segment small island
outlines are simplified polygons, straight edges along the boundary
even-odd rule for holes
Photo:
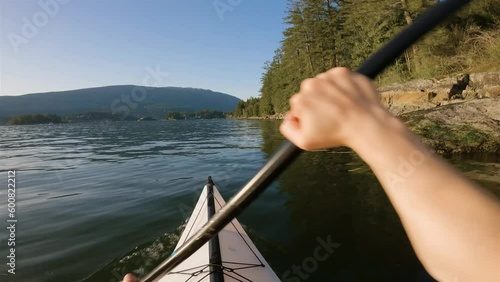
[[[198,119],[222,119],[226,118],[226,114],[224,112],[213,110],[200,110],[202,111],[192,112],[170,112],[166,114],[165,119],[170,120],[177,120]]]
[[[25,115],[21,115],[15,116],[9,119],[8,123],[11,125],[24,125],[45,124],[58,124],[63,122],[60,116],[52,114],[29,114]]]
[[[128,115],[124,116],[113,112],[99,112],[88,112],[77,114],[73,114],[60,116],[55,114],[29,114],[19,115],[4,119],[3,123],[6,123],[10,125],[24,125],[47,124],[72,123],[96,122],[135,121],[154,121],[158,120],[158,116],[144,116],[139,118],[133,115]],[[165,119],[169,120],[218,119],[222,119],[226,118],[228,114],[220,111],[212,110],[201,110],[196,112],[170,112],[165,115]],[[0,123],[2,120],[0,117]]]
[[[81,122],[104,121],[119,121],[123,120],[128,121],[133,121],[137,120],[137,117],[131,115],[123,116],[117,113],[109,112],[87,112],[83,113],[70,115],[67,115],[63,117],[64,122],[73,123]]]

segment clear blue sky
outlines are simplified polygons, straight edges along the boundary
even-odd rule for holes
[[[224,92],[243,99],[259,95],[261,73],[264,62],[271,59],[282,38],[283,20],[287,0],[110,0],[106,1],[90,0],[0,0],[1,24],[0,95],[16,95],[28,93],[75,89],[98,86],[128,84],[144,85],[143,80],[148,73],[146,67],[170,74],[159,81],[161,86],[176,86],[201,88]],[[38,3],[50,3],[45,8]]]

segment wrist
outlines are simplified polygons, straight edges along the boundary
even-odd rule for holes
[[[402,121],[395,117],[384,109],[379,113],[371,117],[365,124],[364,128],[360,128],[353,134],[353,138],[348,146],[352,149],[370,165],[372,159],[373,160],[389,154],[394,153],[400,149],[408,146],[402,145],[416,146],[416,140],[413,135],[403,123]]]

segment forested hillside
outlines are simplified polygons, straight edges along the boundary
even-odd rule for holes
[[[233,96],[226,94],[203,89],[172,87],[141,87],[130,85],[121,85],[54,92],[29,94],[17,96],[0,96],[0,117],[11,117],[17,115],[41,113],[40,114],[75,115],[90,112],[103,112],[109,114],[114,113],[119,115],[122,119],[132,116],[138,117],[143,116],[151,116],[158,119],[163,118],[167,112],[177,111],[194,112],[202,110],[214,110],[226,112],[231,111],[240,100]]]
[[[359,0],[344,1],[324,0],[290,0],[284,19],[287,26],[281,46],[270,61],[265,62],[260,99],[253,98],[246,102],[240,102],[234,110],[234,116],[262,116],[286,112],[290,96],[296,93],[302,80],[337,66],[343,66],[355,69],[371,54],[403,28],[413,22],[416,17],[428,8],[438,2],[434,0]],[[408,50],[376,80],[378,86],[418,78],[432,78],[454,73],[498,70],[500,65],[500,6],[497,0],[477,0],[460,12],[453,16],[418,43]]]

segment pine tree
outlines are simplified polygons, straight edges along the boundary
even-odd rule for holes
[[[281,45],[270,62],[266,62],[261,80],[262,85],[259,103],[255,104],[257,100],[249,100],[238,105],[234,115],[267,115],[287,112],[289,98],[298,91],[301,81],[337,66],[344,66],[355,69],[368,57],[402,29],[413,23],[422,12],[443,0],[289,0],[284,20],[287,26],[283,33],[283,39]],[[500,7],[497,0],[477,0],[447,21],[405,52],[377,79],[379,83],[397,82],[413,78],[428,77],[455,72],[466,69],[482,60],[484,64],[499,65],[500,28]]]

